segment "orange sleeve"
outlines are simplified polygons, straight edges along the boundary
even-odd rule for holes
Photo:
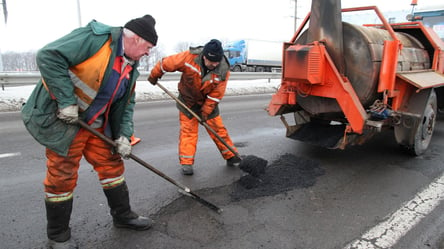
[[[189,51],[186,51],[173,55],[165,57],[155,65],[155,66],[151,71],[150,76],[154,78],[161,78],[164,73],[169,72],[181,71],[182,73],[186,61],[187,61],[189,55],[190,55]]]

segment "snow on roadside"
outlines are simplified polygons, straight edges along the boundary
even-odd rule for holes
[[[238,95],[271,93],[277,92],[280,83],[280,79],[262,79],[258,80],[240,80],[228,81],[226,92],[225,96]],[[34,85],[29,85],[25,86],[15,87],[6,86],[4,90],[0,89],[0,112],[14,111],[18,111],[22,105],[27,99],[35,87]],[[148,81],[138,81],[136,87],[136,102],[144,102],[154,100],[171,99],[163,90],[156,86],[151,85]],[[171,92],[177,95],[177,81],[159,81],[163,86]]]
[[[22,105],[27,99],[31,93],[34,88],[34,85],[26,85],[28,86],[12,87],[6,86],[3,91],[0,88],[0,110],[1,112],[10,111],[18,111]]]

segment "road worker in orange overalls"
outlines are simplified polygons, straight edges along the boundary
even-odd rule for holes
[[[230,68],[228,60],[224,55],[222,46],[220,41],[216,39],[212,39],[205,46],[193,47],[186,51],[163,58],[152,70],[148,79],[149,82],[155,85],[165,72],[171,72],[178,71],[182,72],[181,78],[178,85],[179,95],[179,99],[183,102],[205,122],[231,147],[236,150],[219,114],[219,110],[218,105],[224,96],[227,84],[230,74]],[[191,175],[194,173],[193,168],[198,137],[198,120],[184,108],[178,104],[180,125],[179,148],[179,159],[181,166],[183,175]],[[208,133],[215,143],[223,158],[227,160],[227,166],[233,166],[239,165],[241,159],[237,157],[221,142],[216,137],[213,133],[209,132]]]

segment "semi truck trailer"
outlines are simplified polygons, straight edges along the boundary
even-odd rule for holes
[[[274,41],[257,40],[249,39],[242,39],[225,44],[224,48],[224,52],[230,63],[231,71],[240,72],[265,72],[280,71],[282,60],[282,42]]]

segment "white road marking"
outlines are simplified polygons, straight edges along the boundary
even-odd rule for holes
[[[12,157],[15,156],[19,156],[22,154],[19,152],[15,153],[8,153],[0,154],[0,158]]]
[[[344,249],[374,249],[390,248],[396,244],[404,235],[432,211],[444,198],[444,174],[443,174],[422,191],[398,210],[391,215],[388,219],[367,231],[361,238],[350,243]]]

